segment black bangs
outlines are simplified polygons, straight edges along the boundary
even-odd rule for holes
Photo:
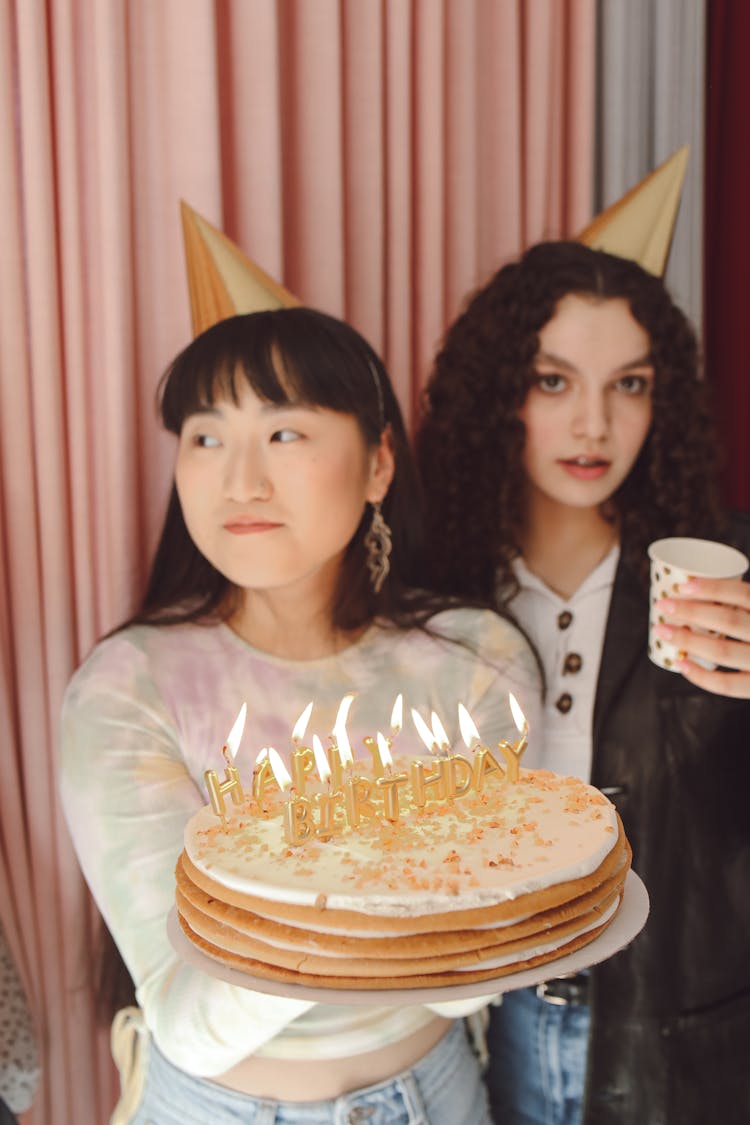
[[[376,442],[383,427],[379,398],[380,360],[364,339],[348,325],[313,309],[298,307],[241,315],[221,321],[205,331],[180,353],[166,372],[161,383],[161,414],[166,429],[178,435],[186,418],[211,406],[217,398],[228,397],[237,404],[242,378],[259,397],[275,404],[298,402],[356,416],[367,440]]]

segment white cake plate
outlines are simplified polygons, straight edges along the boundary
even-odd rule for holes
[[[537,984],[549,979],[577,972],[608,959],[631,942],[644,926],[649,913],[649,897],[642,881],[632,870],[627,873],[621,906],[613,921],[597,938],[576,951],[533,968],[463,985],[410,989],[358,990],[305,986],[253,976],[215,960],[193,945],[181,928],[175,907],[169,912],[167,931],[172,946],[185,962],[222,981],[265,994],[329,1004],[382,1006],[467,1000],[483,996],[487,997]]]

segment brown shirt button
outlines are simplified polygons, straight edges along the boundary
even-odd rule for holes
[[[562,714],[567,714],[571,709],[573,701],[572,697],[569,693],[563,693],[556,701],[555,705]]]
[[[579,672],[582,666],[582,658],[579,654],[571,652],[566,655],[563,665],[563,674],[574,674]]]
[[[561,612],[558,616],[557,623],[560,630],[564,630],[568,628],[572,622],[573,616],[571,612],[566,610]]]

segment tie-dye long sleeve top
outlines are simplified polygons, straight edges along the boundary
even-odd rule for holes
[[[187,820],[208,801],[203,776],[207,768],[224,769],[220,751],[243,702],[248,706],[247,724],[236,762],[241,776],[250,777],[259,748],[271,745],[287,756],[293,724],[311,699],[315,705],[308,731],[327,739],[343,694],[357,692],[346,727],[353,748],[365,757],[362,737],[387,728],[397,693],[426,717],[435,709],[451,737],[458,738],[457,704],[465,703],[486,743],[517,737],[508,705],[508,691],[517,695],[533,730],[540,710],[540,682],[535,661],[524,638],[505,621],[485,610],[451,609],[431,621],[430,633],[373,626],[347,650],[318,659],[295,662],[253,650],[226,625],[131,626],[100,643],[71,680],[64,703],[61,732],[60,791],[77,856],[95,899],[133,977],[145,1021],[159,1048],[175,1064],[192,1074],[219,1075],[253,1052],[319,1058],[344,1053],[371,1050],[409,1035],[428,1014],[418,1006],[370,1010],[312,1005],[309,1001],[265,995],[221,981],[182,961],[171,946],[165,925],[175,896],[174,870]],[[409,721],[394,746],[398,753],[425,753]]]

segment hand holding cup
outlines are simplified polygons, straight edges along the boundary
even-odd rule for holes
[[[743,582],[740,577],[748,567],[748,559],[734,548],[703,540],[674,538],[655,542],[648,548],[651,561],[651,591],[649,655],[658,666],[680,673],[697,686],[716,694],[750,699],[750,584]]]

